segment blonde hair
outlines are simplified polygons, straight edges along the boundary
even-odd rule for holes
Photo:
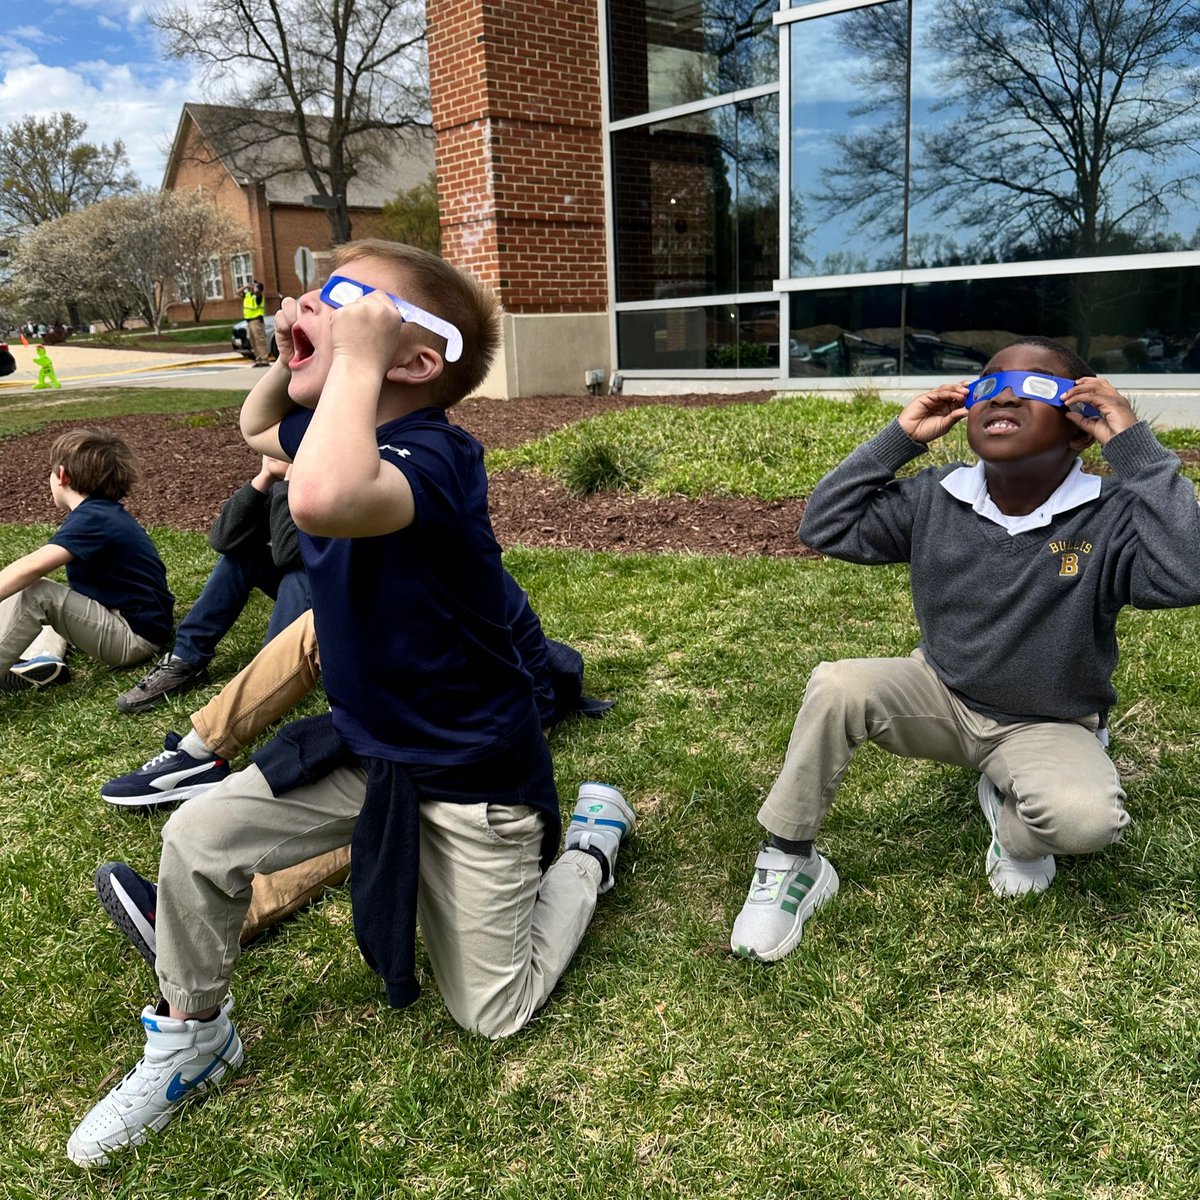
[[[105,429],[92,427],[74,429],[61,434],[50,447],[50,466],[53,471],[60,466],[65,468],[71,488],[83,495],[118,501],[128,494],[138,476],[132,451],[123,440]]]
[[[403,297],[456,326],[462,334],[464,352],[456,362],[444,362],[443,371],[433,385],[433,398],[440,407],[448,408],[476,389],[483,381],[499,346],[500,334],[500,306],[493,292],[467,274],[436,255],[406,244],[377,239],[362,239],[339,246],[335,252],[335,268],[340,269],[357,260],[370,257],[383,259],[394,263],[405,272],[408,295]],[[445,340],[438,335],[422,330],[434,349],[444,354]]]

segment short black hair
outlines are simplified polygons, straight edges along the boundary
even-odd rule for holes
[[[1037,335],[1022,337],[1011,343],[1005,349],[1015,346],[1030,346],[1044,350],[1056,356],[1063,368],[1063,377],[1077,380],[1084,377],[1092,376],[1096,373],[1087,362],[1073,350],[1057,340]]]

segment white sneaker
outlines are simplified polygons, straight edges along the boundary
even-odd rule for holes
[[[608,785],[594,782],[587,782],[580,785],[578,797],[566,835],[565,850],[578,850],[602,855],[604,869],[599,890],[600,894],[610,891],[615,884],[615,868],[619,847],[632,833],[636,824],[636,814],[619,790]]]
[[[1011,897],[1032,893],[1041,893],[1048,889],[1056,874],[1055,856],[1049,855],[1030,860],[1012,858],[1000,843],[998,833],[1003,796],[988,775],[981,774],[977,789],[979,805],[991,831],[991,838],[985,858],[985,869],[990,885],[997,896]]]
[[[835,895],[839,888],[839,878],[831,863],[815,850],[807,857],[764,845],[756,859],[754,876],[746,901],[733,926],[730,948],[739,956],[764,961],[776,961],[792,951],[800,940],[805,922],[815,911]]]
[[[186,1100],[202,1093],[243,1061],[243,1046],[229,1016],[233,997],[227,997],[216,1017],[209,1021],[182,1020],[160,1015],[154,1006],[144,1008],[141,1019],[146,1032],[146,1048],[141,1061],[85,1116],[66,1144],[68,1157],[80,1167],[106,1164],[110,1153],[142,1144],[150,1134],[162,1129]]]

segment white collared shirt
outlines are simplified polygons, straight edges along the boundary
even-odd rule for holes
[[[1011,536],[1048,525],[1054,516],[1094,500],[1101,491],[1101,477],[1083,472],[1080,460],[1076,459],[1072,469],[1060,485],[1036,511],[1025,515],[1008,515],[999,510],[988,494],[984,462],[980,461],[971,467],[962,467],[952,472],[940,481],[942,487],[954,497],[970,506],[979,515],[1003,527]]]

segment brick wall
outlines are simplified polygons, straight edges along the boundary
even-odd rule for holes
[[[513,313],[594,312],[607,308],[605,253],[598,8],[594,2],[554,0],[428,0],[429,63],[444,255],[496,288],[506,309]]]

